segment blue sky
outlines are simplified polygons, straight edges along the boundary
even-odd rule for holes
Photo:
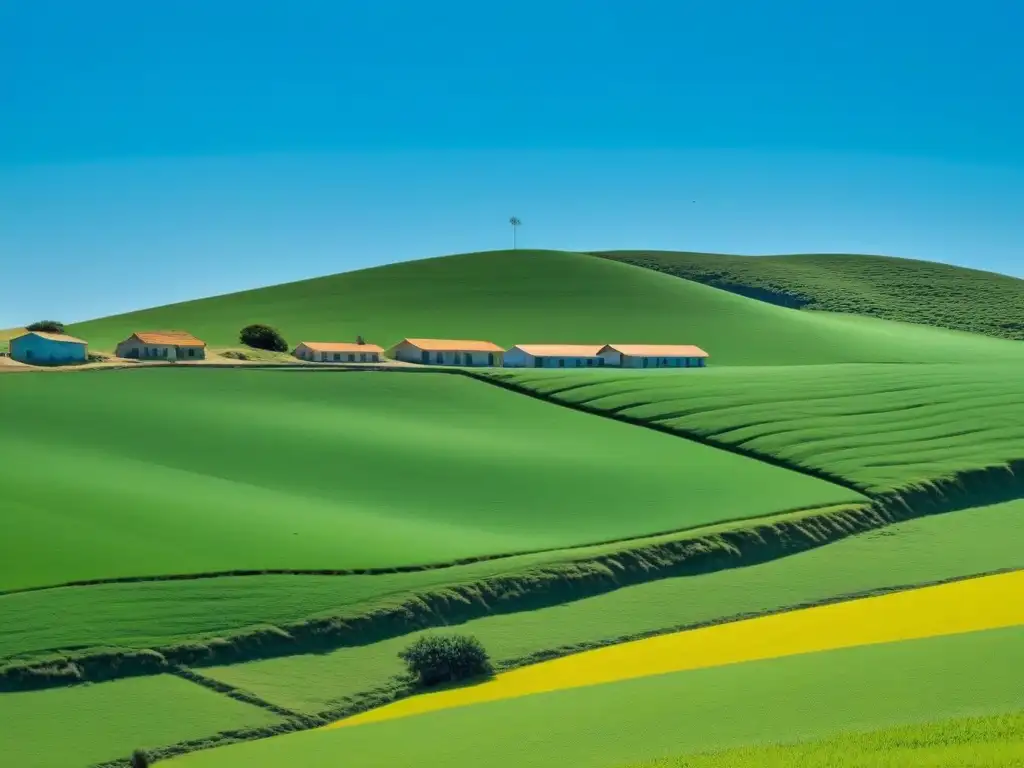
[[[855,251],[928,258],[1024,275],[1024,57],[1016,37],[1024,23],[1020,2],[808,1],[562,0],[503,2],[177,0],[165,3],[53,0],[0,0],[0,328],[50,316],[70,320],[397,260],[509,246],[508,216],[523,218],[521,245],[570,249],[649,248],[754,253]]]

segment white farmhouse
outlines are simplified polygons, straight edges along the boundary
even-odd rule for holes
[[[339,342],[308,342],[304,341],[297,346],[294,352],[294,356],[300,359],[312,362],[367,363],[379,363],[385,350],[375,344],[366,344]]]
[[[501,366],[501,358],[504,350],[492,342],[476,340],[458,340],[407,338],[392,347],[388,354],[395,359],[404,362],[434,365],[475,366]]]
[[[518,344],[504,352],[504,367],[561,368],[601,367],[606,364],[605,359],[600,355],[603,345],[545,344]]]
[[[625,344],[608,344],[601,348],[599,354],[605,361],[605,365],[626,368],[704,367],[709,356],[702,348],[692,345]]]
[[[117,357],[134,359],[171,361],[180,360],[192,361],[206,359],[206,343],[198,339],[186,331],[163,331],[137,332],[118,344],[116,350]]]

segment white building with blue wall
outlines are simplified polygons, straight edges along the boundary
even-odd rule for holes
[[[599,354],[603,345],[547,344],[518,344],[505,351],[504,356],[504,367],[529,368],[568,368],[599,367],[605,365],[605,361]]]
[[[88,358],[87,345],[86,341],[64,334],[30,331],[11,339],[9,343],[9,352],[12,359],[19,362],[39,365],[64,364],[86,362]]]

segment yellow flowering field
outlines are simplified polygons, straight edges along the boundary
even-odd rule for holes
[[[326,728],[347,727],[502,699],[668,673],[822,651],[1024,625],[1024,570],[783,613],[635,641],[588,651],[510,671],[482,684],[415,696],[332,724]]]

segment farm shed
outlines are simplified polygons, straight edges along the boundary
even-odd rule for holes
[[[605,365],[605,360],[599,355],[603,345],[537,344],[518,344],[506,351],[503,356],[505,367],[563,368],[596,367]]]
[[[606,365],[627,368],[704,367],[709,354],[695,345],[670,345],[608,344],[603,347],[599,353]]]
[[[149,332],[136,332],[117,345],[116,356],[123,358],[172,361],[179,360],[198,360],[205,359],[206,343],[183,331],[153,331]]]
[[[481,366],[500,366],[504,349],[488,341],[470,340],[420,339],[407,339],[397,344],[388,351],[395,360],[414,363],[438,365]]]
[[[304,342],[298,344],[293,354],[300,359],[313,362],[379,363],[385,351],[377,345],[339,342]]]
[[[69,335],[34,331],[25,333],[9,340],[9,354],[13,360],[25,363],[48,364],[87,362],[87,342]]]

